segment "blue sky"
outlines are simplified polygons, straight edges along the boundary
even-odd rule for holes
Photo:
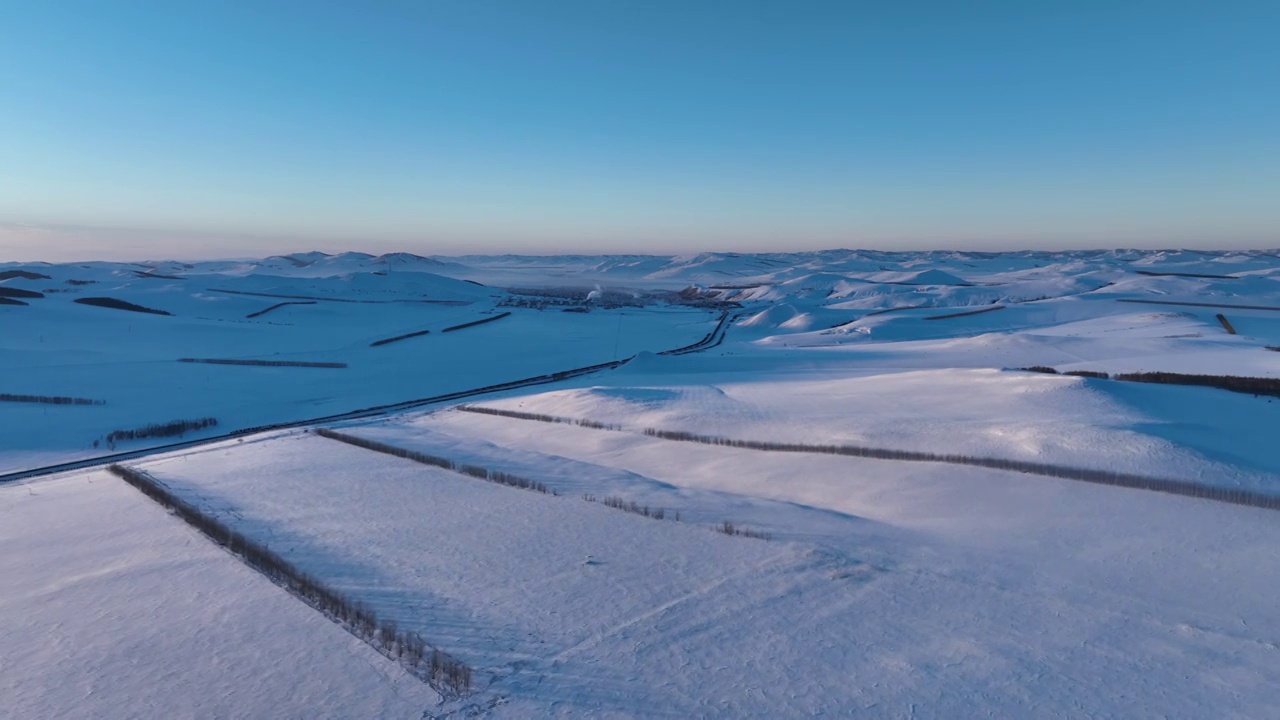
[[[1280,8],[1275,0],[1007,2],[656,1],[254,2],[0,1],[0,254],[14,257],[213,256],[304,249],[653,252],[712,249],[1099,247],[1110,246],[1275,247],[1280,241]]]

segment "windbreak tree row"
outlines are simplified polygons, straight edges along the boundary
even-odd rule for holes
[[[527,479],[513,474],[458,462],[443,457],[406,449],[324,428],[318,428],[313,431],[319,436],[341,442],[364,449],[410,460],[423,464],[437,467],[471,477],[507,486],[549,494],[555,494],[544,483]]]
[[[54,396],[47,396],[20,394],[0,393],[0,401],[65,405],[104,405],[106,401],[100,400],[74,397]]]
[[[133,429],[113,430],[104,437],[109,446],[118,442],[155,437],[181,437],[188,432],[206,429],[218,425],[218,419],[211,417],[183,420],[176,420],[165,423],[152,424]]]
[[[314,368],[343,369],[348,367],[347,363],[341,362],[293,361],[222,358],[179,358],[177,362],[223,365],[255,366],[272,367],[291,367]]]
[[[1092,483],[1175,494],[1241,505],[1280,510],[1280,495],[1272,495],[1236,488],[1209,486],[1186,481],[1093,469],[1017,460],[846,445],[820,445],[736,439],[702,435],[686,431],[644,428],[643,434],[660,439],[771,452],[808,453],[915,462],[932,462],[982,467]],[[459,405],[458,410],[517,419],[566,424],[613,431],[627,431],[622,427],[586,420]]]
[[[444,694],[458,696],[469,692],[472,682],[472,669],[457,659],[428,645],[417,632],[399,630],[394,622],[379,619],[372,609],[341,594],[317,578],[304,572],[254,538],[241,534],[177,495],[145,472],[119,465],[111,465],[109,471],[140,491],[251,567],[325,615],[374,648]]]

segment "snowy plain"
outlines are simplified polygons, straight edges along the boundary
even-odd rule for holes
[[[1,718],[251,717],[413,717],[440,699],[434,691],[218,548],[140,494],[104,472],[95,472],[23,485],[0,486],[0,575],[5,581],[0,598]]]
[[[129,461],[196,506],[471,665],[478,676],[472,695],[449,702],[111,476],[90,470],[0,487],[7,576],[24,579],[1,597],[6,696],[22,699],[23,716],[89,716],[139,683],[149,711],[178,716],[485,716],[502,717],[1265,717],[1280,702],[1279,525],[1274,511],[979,467],[709,446],[649,436],[645,428],[768,442],[832,443],[1059,464],[1280,494],[1280,398],[1202,387],[1124,382],[1021,370],[1153,371],[1280,378],[1280,263],[1274,252],[894,253],[834,251],[745,255],[430,258],[307,253],[259,260],[195,263],[0,265],[0,287],[44,293],[0,308],[0,393],[102,398],[104,406],[0,402],[0,473],[103,453],[90,442],[112,429],[207,415],[221,422],[206,435],[445,393],[629,357],[621,367],[544,386],[494,393],[404,413],[322,424],[344,433],[542,482],[556,495],[529,492],[333,441],[302,429],[271,431]],[[75,693],[62,681],[78,659],[135,655],[158,642],[144,664],[89,665],[122,689]],[[178,363],[180,356],[345,363],[347,368],[254,367]],[[608,430],[465,412],[458,404],[616,425]],[[89,645],[32,650],[47,627],[89,637]],[[72,303],[99,295],[174,313],[154,315]],[[210,647],[193,666],[165,639],[186,633]],[[607,507],[604,498],[665,510],[661,521]],[[262,711],[264,697],[286,686],[301,672],[282,711]],[[685,355],[657,355],[707,337],[725,312],[727,330]],[[718,533],[726,520],[770,539]],[[443,329],[505,312],[512,315],[447,334]],[[423,330],[430,333],[379,347],[372,341]],[[186,606],[213,593],[221,600],[196,613]],[[209,677],[214,689],[184,690]]]

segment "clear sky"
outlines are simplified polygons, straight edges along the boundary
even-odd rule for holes
[[[672,0],[244,1],[0,0],[0,259],[220,256],[316,248],[431,252],[659,252],[716,249],[1099,247],[1272,247],[1280,245],[1280,1],[976,0]]]

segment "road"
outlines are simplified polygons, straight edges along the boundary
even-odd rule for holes
[[[301,420],[270,424],[238,429],[224,434],[105,455],[69,462],[11,472],[0,476],[0,484],[64,472],[108,465],[127,461],[154,454],[192,448],[264,432],[372,417],[406,411],[433,404],[464,399],[486,394],[556,382],[617,368],[630,361],[630,357],[625,359],[541,375],[489,386],[389,404],[368,407],[337,414]]]

